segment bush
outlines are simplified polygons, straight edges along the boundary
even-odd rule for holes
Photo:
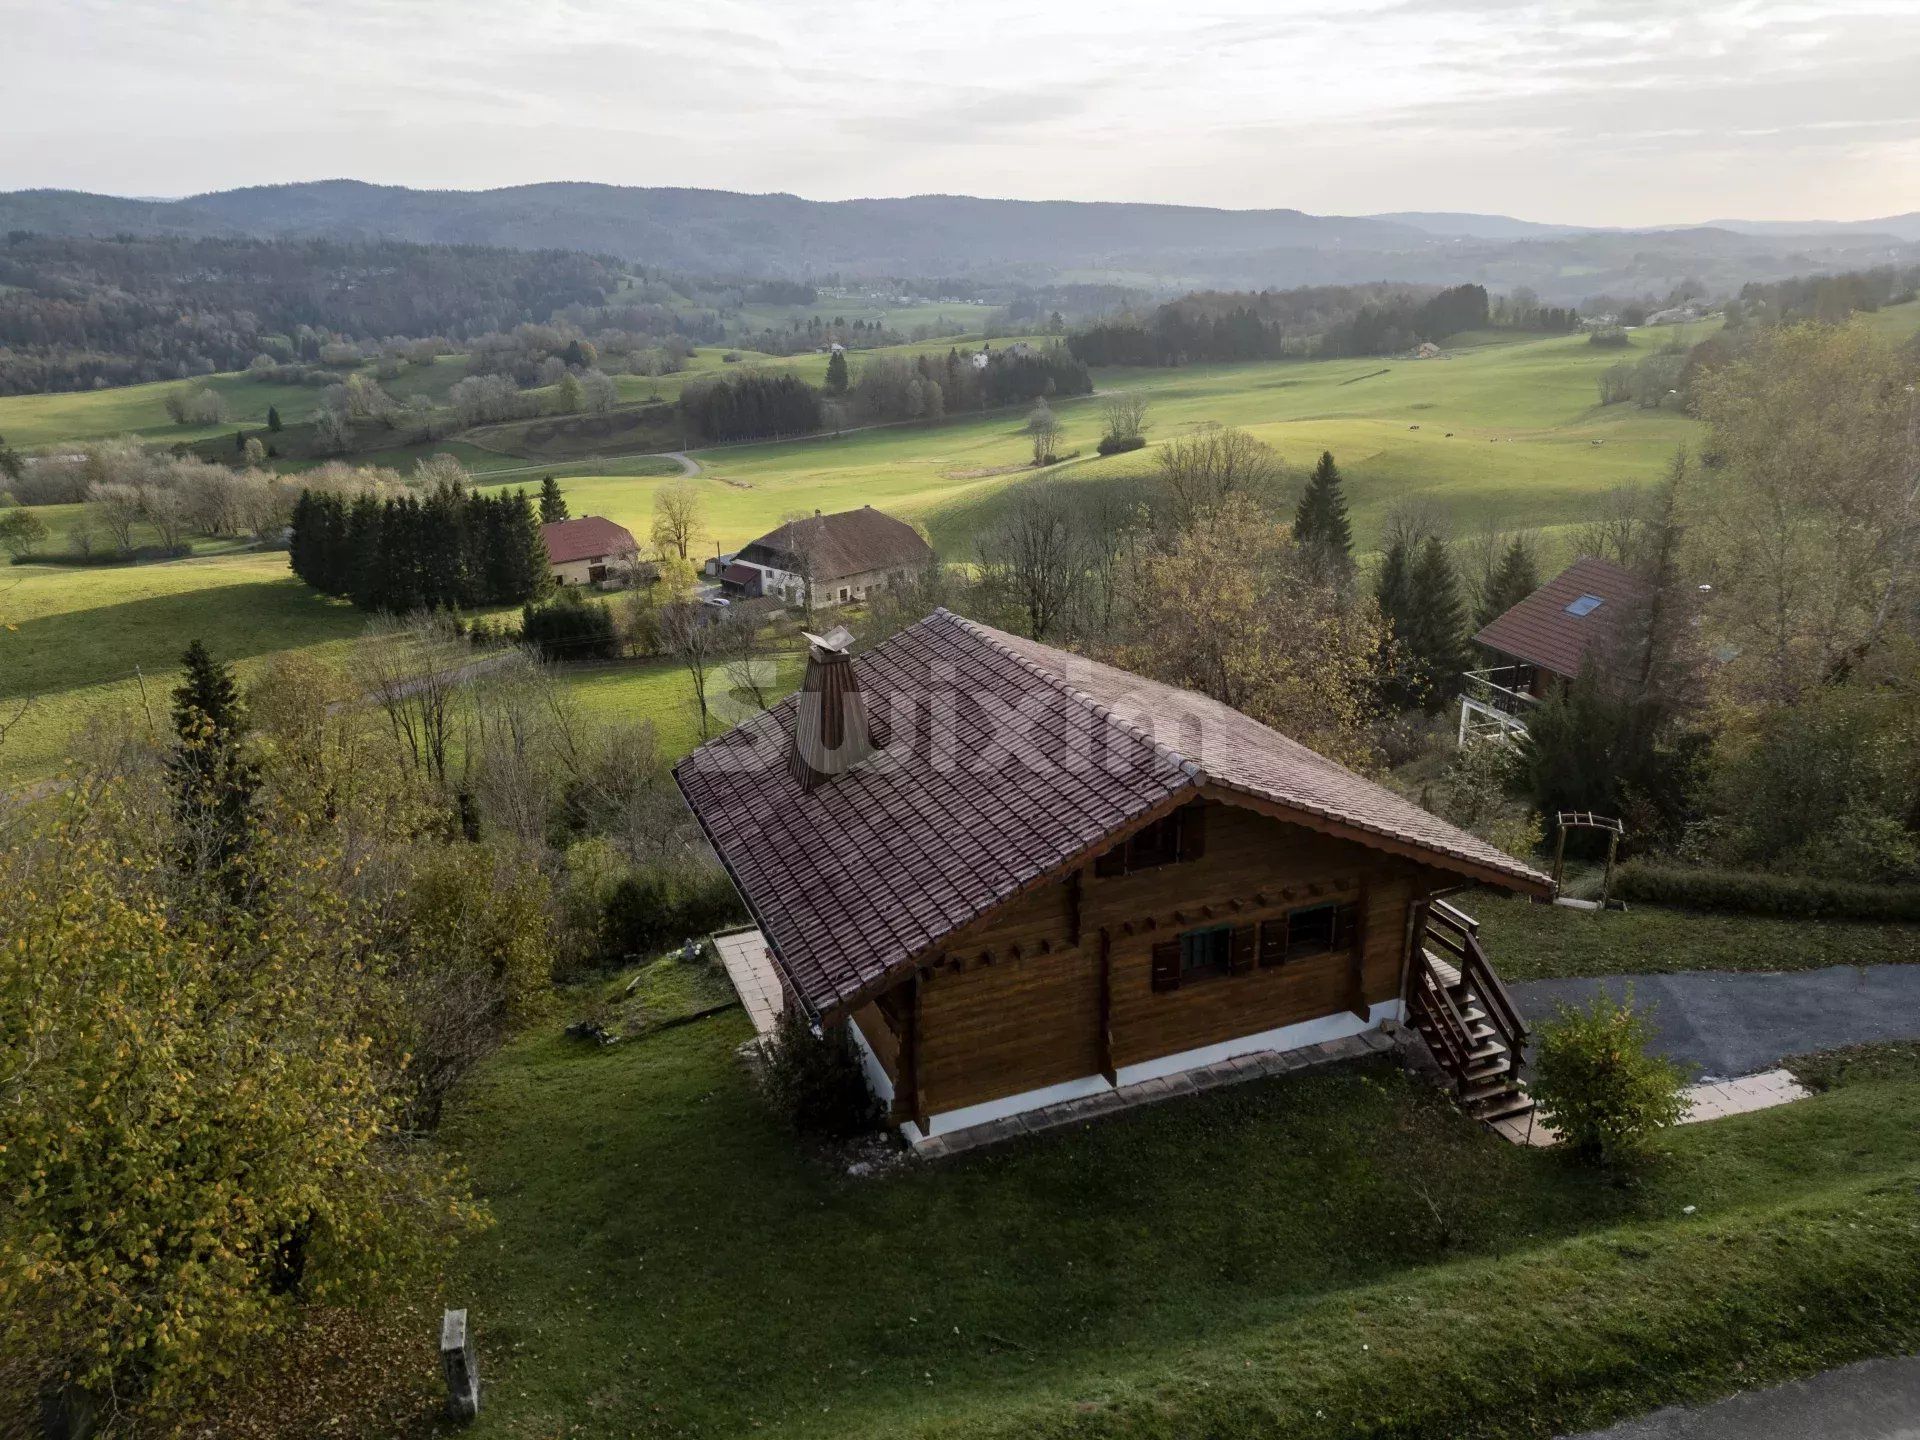
[[[619,655],[619,642],[611,612],[606,605],[588,600],[572,589],[563,589],[553,601],[540,607],[529,605],[523,608],[522,641],[538,649],[543,658],[551,660],[614,659]]]
[[[692,936],[703,936],[746,919],[729,879],[717,870],[688,876],[657,869],[634,871],[613,884],[601,913],[599,946],[602,957],[609,961],[652,956]]]
[[[1138,435],[1129,436],[1103,436],[1097,446],[1098,453],[1104,456],[1138,450],[1144,447],[1146,443],[1144,436]]]
[[[1590,347],[1619,349],[1628,348],[1631,344],[1631,339],[1626,330],[1618,326],[1610,326],[1594,330],[1587,336]]]
[[[1653,1134],[1678,1122],[1684,1113],[1683,1074],[1675,1062],[1647,1052],[1649,1036],[1644,1016],[1633,1010],[1631,992],[1618,1004],[1602,993],[1584,1010],[1561,1004],[1553,1019],[1540,1027],[1532,1093],[1575,1156],[1613,1169],[1624,1168],[1644,1158]]]
[[[766,1084],[770,1097],[795,1128],[803,1133],[839,1137],[862,1133],[875,1127],[881,1119],[879,1103],[866,1082],[857,1048],[846,1025],[833,1026],[817,1036],[797,1007],[790,1005],[782,1011],[767,1050]]]
[[[1635,860],[1618,871],[1614,893],[1621,898],[1691,909],[1806,918],[1871,920],[1885,922],[1920,922],[1920,886],[1883,886],[1766,872],[1666,866]]]

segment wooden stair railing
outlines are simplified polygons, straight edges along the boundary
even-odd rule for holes
[[[1491,1121],[1527,1113],[1534,1107],[1519,1073],[1528,1036],[1527,1027],[1479,942],[1477,921],[1443,900],[1429,901],[1415,930],[1414,974],[1410,988],[1411,1019],[1448,1080],[1457,1102],[1476,1118]]]

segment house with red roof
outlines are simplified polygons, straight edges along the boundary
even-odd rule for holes
[[[561,584],[597,584],[634,569],[639,559],[639,549],[633,536],[626,528],[601,516],[584,516],[541,525],[541,532],[547,547],[553,579]]]
[[[1600,558],[1584,556],[1481,629],[1472,640],[1488,658],[1488,664],[1464,674],[1458,740],[1461,745],[1481,735],[1511,740],[1525,734],[1527,713],[1556,688],[1575,678],[1589,658],[1604,664],[1620,632],[1621,619],[1642,599],[1642,586],[1630,572]]]
[[[1315,1048],[1412,1026],[1424,1037],[1464,1106],[1490,1121],[1531,1110],[1519,1072],[1527,1030],[1481,947],[1474,922],[1446,898],[1471,884],[1545,897],[1548,877],[1392,792],[1218,702],[938,610],[855,658],[843,632],[814,640],[801,692],[694,751],[674,771],[681,791],[752,914],[755,928],[720,938],[729,973],[763,1032],[790,1006],[815,1028],[848,1027],[874,1090],[910,1142],[929,1147],[1067,1105],[1100,1109],[1117,1095],[1176,1093],[1243,1064],[1275,1065]]]

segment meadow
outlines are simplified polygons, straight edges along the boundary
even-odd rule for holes
[[[736,548],[793,514],[874,505],[923,524],[943,554],[963,560],[1013,488],[1043,474],[1077,486],[1122,483],[1152,471],[1153,448],[1211,421],[1243,426],[1273,445],[1296,478],[1327,448],[1344,469],[1359,548],[1372,548],[1395,504],[1429,501],[1461,535],[1485,525],[1540,530],[1549,564],[1567,559],[1567,532],[1610,487],[1656,477],[1676,447],[1698,442],[1699,425],[1677,413],[1597,404],[1596,380],[1623,352],[1592,348],[1580,337],[1476,337],[1452,348],[1445,359],[1282,362],[1098,372],[1100,390],[1139,390],[1150,401],[1148,450],[1105,460],[1092,454],[1101,426],[1098,397],[1059,401],[1064,449],[1081,455],[1040,473],[1031,469],[1022,409],[796,441],[719,447],[695,452],[709,529],[701,552]],[[28,696],[35,704],[0,750],[0,783],[47,776],[92,716],[139,704],[139,676],[169,675],[186,643],[197,636],[246,670],[287,648],[342,657],[366,617],[310,593],[285,570],[285,557],[205,544],[192,559],[127,567],[20,566],[0,571],[0,632],[0,715]],[[560,478],[574,515],[605,514],[646,540],[655,492],[678,479],[675,463],[650,456],[541,465],[453,442],[446,447],[507,486],[534,485],[548,472]],[[0,400],[0,431],[16,444],[55,443],[164,423],[161,387]],[[691,735],[683,682],[667,664],[582,675],[573,681],[599,712],[655,719],[683,741]],[[1864,322],[1895,338],[1920,331],[1920,303],[1865,316]],[[814,376],[825,360],[809,355],[768,362]],[[1671,331],[1637,331],[1635,353],[1666,343]],[[446,356],[426,374],[456,379],[460,367]],[[262,399],[276,388],[217,376]],[[49,526],[60,533],[72,518],[49,507]],[[724,363],[709,349],[699,357],[707,369]],[[946,351],[945,340],[901,351]]]

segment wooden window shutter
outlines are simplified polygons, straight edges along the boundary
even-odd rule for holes
[[[1201,858],[1205,851],[1205,806],[1200,802],[1196,801],[1185,806],[1178,812],[1179,820],[1178,859],[1183,862]]]
[[[1176,939],[1154,943],[1151,954],[1151,989],[1156,992],[1175,991],[1181,983],[1182,953],[1180,940]]]
[[[1125,874],[1126,845],[1123,843],[1096,858],[1094,872],[1097,878],[1109,878]]]
[[[1264,967],[1282,964],[1286,957],[1288,938],[1288,922],[1285,915],[1262,921],[1259,928],[1258,963]]]
[[[1240,974],[1253,970],[1256,962],[1257,934],[1256,928],[1252,923],[1235,927],[1231,935],[1229,957],[1229,973]]]

